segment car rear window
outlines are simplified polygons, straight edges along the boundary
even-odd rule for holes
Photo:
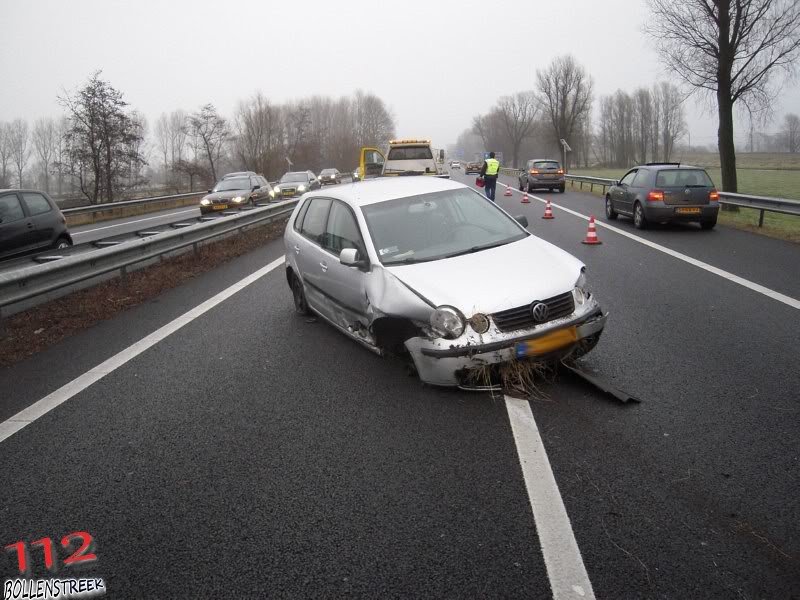
[[[433,158],[430,147],[426,146],[420,146],[418,147],[401,147],[391,148],[389,151],[387,160],[427,160]]]
[[[559,169],[560,167],[559,163],[555,161],[535,161],[532,166],[533,168],[542,169]]]
[[[658,171],[655,183],[656,187],[713,187],[713,182],[705,171],[701,169],[666,169]]]

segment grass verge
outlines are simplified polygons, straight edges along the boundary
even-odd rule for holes
[[[70,294],[9,317],[5,324],[5,336],[0,339],[0,367],[12,365],[41,351],[76,333],[151,299],[202,273],[209,271],[237,257],[254,250],[268,242],[278,238],[284,230],[286,221],[280,220],[201,247],[196,251],[165,259],[157,264]]]

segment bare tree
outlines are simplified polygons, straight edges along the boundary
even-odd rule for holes
[[[10,179],[8,169],[12,156],[10,134],[10,127],[8,123],[0,121],[0,188],[11,187]]]
[[[569,141],[586,113],[590,112],[593,95],[593,84],[592,79],[583,67],[570,55],[566,55],[555,58],[546,69],[537,71],[537,80],[543,106],[551,124],[554,141],[562,139]]]
[[[65,137],[66,148],[63,161],[57,166],[61,171],[69,174],[77,181],[81,191],[92,204],[102,201],[113,202],[116,193],[131,184],[132,169],[137,175],[139,167],[145,163],[141,150],[141,144],[144,133],[144,124],[136,114],[130,112],[121,92],[102,79],[99,71],[92,75],[88,82],[73,95],[69,93],[58,99],[68,112],[69,125]]]
[[[155,134],[156,144],[160,157],[163,161],[163,181],[166,186],[169,178],[170,166],[171,132],[169,115],[163,112],[156,121],[154,130]]]
[[[786,150],[791,153],[795,153],[800,152],[800,117],[794,113],[785,114],[784,123],[783,136]]]
[[[371,146],[384,147],[395,134],[395,122],[392,113],[382,99],[370,93],[366,93],[361,90],[357,90],[353,98],[352,105],[356,136],[356,142],[358,146]]]
[[[636,89],[633,94],[635,127],[634,136],[636,147],[636,162],[642,163],[647,162],[648,152],[652,146],[650,136],[652,132],[653,112],[653,106],[652,97],[649,88],[642,87]],[[654,161],[657,157],[653,156]]]
[[[791,73],[800,48],[800,0],[663,0],[648,0],[654,16],[646,29],[654,39],[665,65],[694,90],[715,95],[719,119],[718,140],[723,190],[737,192],[737,181],[733,117],[733,109],[738,101],[754,113],[767,109],[774,94],[774,75],[780,70]]]
[[[496,113],[510,143],[512,152],[512,165],[517,168],[520,164],[520,148],[523,141],[533,133],[536,118],[539,112],[539,105],[533,91],[519,92],[499,99],[496,108]]]
[[[217,181],[217,173],[216,169],[229,134],[229,129],[227,120],[219,114],[213,104],[205,104],[198,112],[188,116],[188,129],[191,135],[196,138],[198,144],[202,149],[209,166],[209,170],[213,180]]]
[[[676,143],[687,131],[687,127],[683,103],[684,99],[677,86],[668,82],[662,82],[657,86],[660,111],[659,121],[661,128],[661,144],[662,160],[666,162],[670,160]]]
[[[22,119],[15,119],[9,126],[8,132],[10,143],[12,159],[17,171],[17,187],[20,188],[24,187],[23,174],[28,162],[30,155],[29,139],[30,139],[28,123]]]
[[[50,193],[50,169],[58,144],[58,131],[55,121],[51,118],[47,119],[40,119],[35,122],[33,133],[33,142],[35,150],[39,159],[43,174],[45,191]]]

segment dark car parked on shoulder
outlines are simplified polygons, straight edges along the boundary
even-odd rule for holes
[[[703,168],[672,163],[649,163],[630,169],[616,184],[609,188],[605,200],[606,216],[610,219],[616,219],[619,214],[632,217],[636,228],[645,229],[649,223],[688,222],[699,222],[703,230],[710,230],[715,226],[720,208],[719,195],[710,177]]]
[[[45,193],[33,190],[6,190],[0,190],[0,258],[4,258],[50,248],[65,248],[74,244],[67,227],[65,218],[53,200]]]
[[[264,177],[253,172],[236,172],[224,175],[223,177],[207,195],[202,198],[200,204],[201,214],[209,213],[249,205],[253,206],[260,202],[269,202],[274,196],[272,188]]]

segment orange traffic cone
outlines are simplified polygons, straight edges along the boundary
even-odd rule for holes
[[[544,215],[540,218],[545,219],[554,219],[554,216],[551,208],[551,204],[549,198],[546,202],[545,211]]]
[[[527,192],[525,192],[521,201],[521,203],[526,203],[524,204],[530,203],[530,201]]]
[[[503,195],[506,197],[510,197],[513,195],[511,190],[511,186],[506,186],[506,187],[505,191]]]
[[[582,242],[583,244],[592,245],[597,245],[602,244],[597,235],[595,222],[595,218],[592,214],[590,217],[586,238]]]

